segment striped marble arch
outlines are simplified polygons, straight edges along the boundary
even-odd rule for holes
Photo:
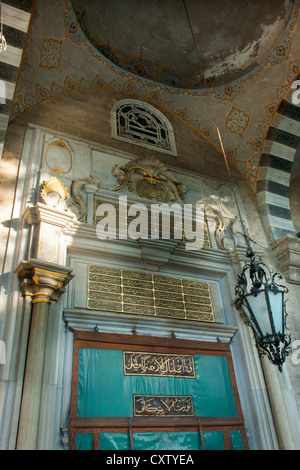
[[[5,51],[0,52],[0,159],[1,157],[5,139],[14,92],[26,36],[30,18],[33,0],[5,0],[1,2],[1,7],[3,26],[3,33],[7,43],[7,47]]]
[[[291,99],[284,98],[281,102],[267,135],[261,158],[258,176],[257,195],[258,202],[264,222],[266,231],[272,241],[277,240],[285,234],[296,235],[292,219],[290,208],[289,190],[291,175],[294,170],[300,148],[300,106],[293,103]]]

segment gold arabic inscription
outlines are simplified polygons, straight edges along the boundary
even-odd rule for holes
[[[94,265],[89,265],[88,274],[88,293],[87,308],[97,310],[127,313],[201,321],[214,322],[214,316],[209,285],[205,282],[166,276]]]
[[[194,413],[192,396],[163,396],[141,395],[134,395],[134,416],[154,416],[158,417],[163,416],[194,416]]]
[[[195,378],[194,359],[192,355],[167,354],[143,352],[133,352],[123,351],[124,375],[133,375],[156,376]]]

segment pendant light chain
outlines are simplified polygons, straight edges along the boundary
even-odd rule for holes
[[[210,93],[207,94],[209,103],[219,140],[227,171],[230,183],[234,185],[228,161],[228,158],[225,151],[222,137],[217,122],[213,105],[212,105]],[[238,212],[238,216],[240,220],[241,225],[247,248],[247,252],[252,253],[252,250],[250,244],[250,239],[246,232],[246,230],[243,219],[241,213],[239,204],[236,195],[235,191],[233,191],[234,197]],[[200,70],[202,69],[201,62],[198,49],[190,19],[188,11],[186,5],[185,0],[183,2],[186,14],[194,45],[195,50],[196,52]],[[203,80],[207,91],[208,89],[207,83],[203,71],[202,73]]]
[[[252,328],[258,349],[260,354],[266,355],[273,364],[277,366],[280,372],[282,372],[282,365],[292,350],[290,347],[291,335],[285,335],[286,319],[287,314],[285,308],[284,295],[289,289],[276,283],[275,278],[283,279],[279,273],[273,274],[269,281],[265,270],[266,266],[261,262],[256,260],[255,254],[250,244],[251,238],[247,235],[240,208],[235,191],[233,190],[234,197],[238,212],[238,216],[241,224],[246,245],[246,254],[250,261],[249,263],[244,265],[242,272],[238,277],[238,283],[235,289],[235,293],[237,296],[235,303],[237,308],[242,310],[247,324]],[[230,183],[233,184],[233,181],[220,130],[218,126],[217,121],[211,99],[211,94],[207,92],[209,103],[225,163]],[[200,68],[206,89],[208,89],[207,83],[201,66],[201,62],[195,38],[186,5],[184,0],[183,1]],[[249,289],[247,273],[248,273],[252,284]],[[282,305],[278,314],[277,301]],[[257,309],[258,299],[261,307]]]

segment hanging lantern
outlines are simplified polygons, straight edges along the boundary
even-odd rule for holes
[[[242,308],[243,313],[247,323],[253,330],[259,352],[268,356],[270,362],[277,366],[280,372],[282,372],[282,366],[291,350],[289,346],[291,342],[291,336],[285,334],[286,322],[286,311],[284,295],[289,290],[284,286],[278,285],[275,281],[276,276],[282,280],[282,276],[278,273],[267,275],[268,268],[261,262],[257,262],[255,258],[255,254],[249,246],[247,252],[250,262],[244,266],[241,275],[238,275],[238,283],[235,290],[237,296],[236,303],[237,308]]]

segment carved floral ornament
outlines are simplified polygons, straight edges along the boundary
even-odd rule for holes
[[[175,177],[161,161],[154,157],[142,157],[142,158],[129,162],[126,166],[122,167],[115,166],[112,171],[113,176],[115,176],[119,185],[118,187],[113,190],[120,191],[127,186],[130,191],[134,191],[138,196],[160,202],[165,202],[177,200],[183,206],[183,198],[188,189],[175,178]]]
[[[68,210],[75,214],[78,222],[83,222],[87,215],[88,209],[86,196],[88,192],[96,193],[100,189],[108,190],[114,192],[120,192],[126,188],[140,197],[161,203],[165,203],[177,201],[184,206],[184,196],[188,189],[180,182],[176,178],[168,169],[164,164],[154,157],[143,157],[131,161],[121,168],[116,164],[112,170],[112,174],[116,180],[115,184],[109,186],[105,185],[99,177],[93,176],[86,178],[74,180],[71,187],[71,198],[63,182],[55,177],[43,182],[43,187],[41,192],[41,196],[43,203],[53,208],[60,210]],[[230,251],[240,244],[238,238],[239,230],[236,225],[236,221],[231,219],[226,222],[220,211],[210,205],[204,204],[205,215],[215,218],[215,228],[213,229],[216,241],[220,248],[225,251]]]
[[[183,198],[188,189],[180,182],[176,178],[161,161],[154,157],[141,157],[127,163],[124,167],[115,166],[112,170],[112,174],[116,180],[115,184],[108,186],[103,183],[99,177],[91,176],[89,178],[76,180],[72,184],[72,195],[76,202],[72,206],[72,211],[76,214],[79,221],[84,220],[87,210],[86,204],[80,193],[82,189],[83,191],[90,185],[95,185],[99,188],[116,192],[120,192],[127,187],[129,191],[134,192],[137,196],[159,202],[167,202],[176,200],[183,206]]]

